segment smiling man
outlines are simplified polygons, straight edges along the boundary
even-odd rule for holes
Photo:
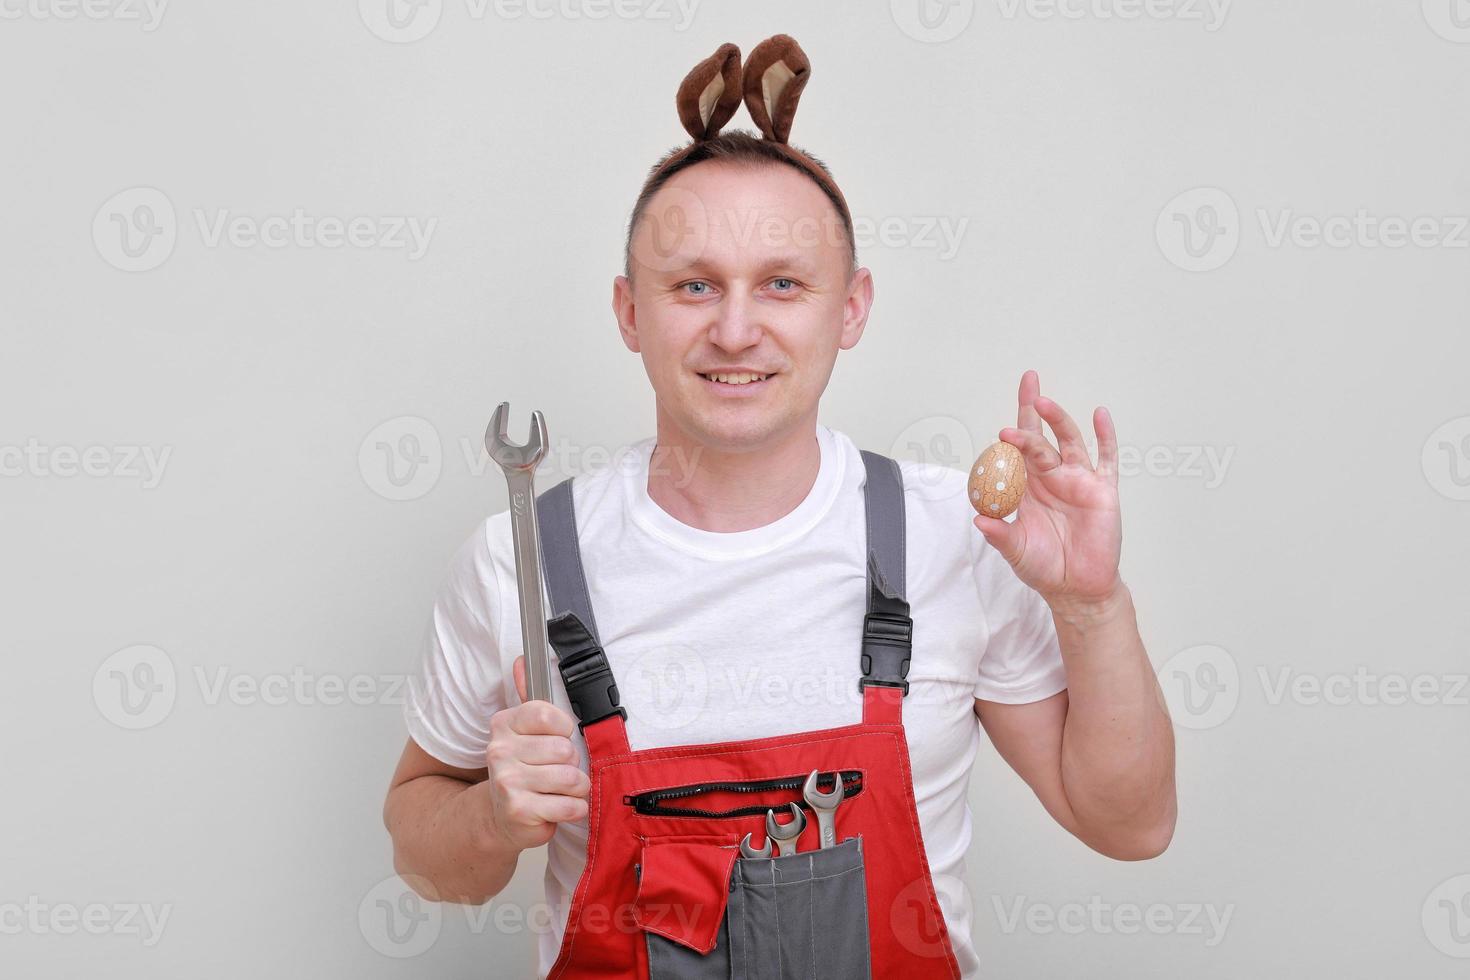
[[[903,931],[889,908],[867,910],[875,976],[888,949],[930,965],[913,976],[977,976],[964,864],[976,829],[966,800],[982,731],[1060,825],[1096,851],[1125,861],[1153,857],[1168,846],[1175,820],[1172,728],[1117,568],[1121,544],[1116,435],[1106,410],[1093,414],[1099,460],[1093,465],[1078,427],[1028,371],[1019,384],[1017,425],[999,434],[1025,454],[1029,489],[1013,522],[975,516],[966,495],[967,473],[909,461],[899,463],[905,606],[912,621],[911,656],[897,675],[871,677],[866,614],[873,611],[865,505],[874,465],[845,434],[818,422],[819,403],[840,353],[859,344],[874,299],[873,275],[856,263],[851,217],[825,166],[784,143],[795,98],[782,102],[781,79],[804,76],[799,49],[784,43],[752,52],[743,89],[764,136],[711,129],[708,105],[728,102],[729,45],[686,78],[695,143],[656,165],[633,210],[624,275],[615,277],[612,304],[623,343],[641,358],[656,400],[655,435],[629,447],[614,465],[579,476],[570,485],[587,598],[596,612],[597,640],[623,696],[600,718],[574,717],[564,683],[549,702],[526,702],[509,512],[489,517],[457,552],[436,603],[419,686],[405,716],[410,734],[384,808],[398,869],[425,898],[479,904],[506,887],[522,850],[548,844],[546,891],[555,919],[540,937],[540,971],[558,976],[642,976],[667,953],[652,934],[625,968],[582,952],[601,941],[580,906],[602,886],[589,872],[588,849],[618,847],[621,800],[614,800],[589,841],[589,758],[636,763],[661,747],[738,743],[864,729],[883,706],[900,706],[912,783],[862,791],[898,793],[916,817],[925,869],[911,895],[937,901],[942,929]],[[633,824],[635,835],[700,832],[737,840],[734,818],[712,824]],[[868,889],[883,887],[872,861]],[[639,867],[614,870],[631,882]]]

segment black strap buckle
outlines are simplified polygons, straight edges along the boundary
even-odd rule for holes
[[[910,688],[906,678],[911,661],[913,620],[906,613],[877,611],[866,614],[864,622],[861,664],[863,675],[859,682],[860,690],[868,686],[880,686],[900,688],[906,696]]]
[[[590,632],[574,613],[569,612],[548,621],[548,637],[558,653],[560,673],[580,729],[615,714],[626,720],[626,711],[619,706],[620,698],[605,653]]]

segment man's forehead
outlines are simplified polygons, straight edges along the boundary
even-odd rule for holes
[[[786,250],[770,253],[753,249],[742,249],[731,252],[707,250],[694,258],[681,268],[673,271],[696,274],[716,274],[734,271],[747,272],[754,276],[783,272],[810,277],[815,276],[819,270],[818,258],[809,251]]]
[[[641,263],[666,271],[739,269],[756,271],[781,267],[805,269],[811,275],[832,257],[830,253],[846,253],[846,235],[838,214],[823,192],[802,175],[779,165],[754,172],[722,173],[711,167],[703,173],[682,172],[657,192],[645,208],[635,239],[635,254]]]

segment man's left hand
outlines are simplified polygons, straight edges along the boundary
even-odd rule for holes
[[[1119,564],[1122,531],[1117,482],[1118,446],[1112,419],[1106,408],[1098,407],[1093,414],[1099,457],[1095,467],[1076,422],[1054,401],[1041,395],[1037,372],[1025,371],[1019,387],[1017,428],[1002,428],[999,438],[1019,449],[1026,464],[1027,486],[1013,522],[977,514],[973,523],[1012,566],[1019,579],[1041,595],[1053,607],[1107,602],[1120,589]],[[1042,431],[1043,418],[1058,440],[1055,447]]]

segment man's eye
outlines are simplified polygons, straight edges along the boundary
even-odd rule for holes
[[[777,291],[793,291],[797,286],[795,280],[789,278],[781,277],[776,279],[772,280],[772,285],[777,287]]]
[[[683,288],[689,291],[691,295],[701,296],[707,294],[709,288],[708,284],[700,281],[694,281],[683,284]]]

